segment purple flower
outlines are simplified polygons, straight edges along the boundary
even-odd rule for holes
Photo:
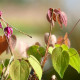
[[[10,27],[6,27],[4,30],[5,34],[8,38],[12,35],[13,31],[14,30]]]
[[[0,21],[0,28],[2,28],[2,25]]]
[[[0,10],[0,15],[1,17],[2,13]]]

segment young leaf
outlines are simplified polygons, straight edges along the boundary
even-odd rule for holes
[[[6,59],[4,62],[4,66],[7,67],[9,63],[9,60],[11,59]]]
[[[68,49],[69,49],[67,45],[63,44],[60,46],[64,49],[62,50],[68,51]]]
[[[64,51],[62,53],[62,48],[60,47],[56,48],[55,48],[52,53],[52,63],[55,70],[57,71],[61,78],[63,78],[64,73],[66,70],[68,66],[69,62],[69,57],[68,52]]]
[[[51,55],[54,48],[53,47],[50,47],[49,46],[48,51]]]
[[[1,76],[3,69],[3,64],[0,64],[0,76]]]
[[[11,78],[13,79],[11,80],[27,80],[29,76],[29,66],[27,62],[23,60],[19,61],[20,60],[16,60],[12,62],[10,66],[10,70],[9,70]]]
[[[27,51],[28,56],[29,55],[33,55],[38,61],[41,61],[42,56],[46,55],[45,54],[45,49],[42,47],[37,46],[39,45],[33,45],[35,46],[31,46]]]
[[[1,54],[8,48],[8,44],[5,36],[0,36],[0,54]]]
[[[78,71],[79,74],[80,72],[80,58],[78,53],[75,49],[71,48],[70,47],[69,52],[70,59],[69,63],[72,67]]]
[[[56,44],[55,43],[55,47],[60,47],[62,45]]]
[[[34,70],[37,75],[39,79],[40,80],[41,80],[42,76],[42,69],[40,64],[36,58],[34,56],[30,55],[30,57],[28,59],[30,64]]]

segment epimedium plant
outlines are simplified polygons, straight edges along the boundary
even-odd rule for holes
[[[48,12],[46,18],[47,16],[47,19],[50,24],[50,32],[44,35],[46,36],[44,36],[46,47],[41,46],[39,42],[35,43],[35,45],[30,46],[26,51],[27,57],[25,58],[19,59],[15,59],[14,56],[13,50],[15,46],[14,44],[16,44],[16,37],[17,36],[13,35],[13,29],[17,30],[17,31],[22,33],[30,37],[30,38],[32,37],[23,32],[10,25],[10,24],[5,21],[4,20],[2,17],[2,13],[0,10],[0,28],[3,30],[4,34],[3,36],[0,36],[0,54],[1,54],[6,50],[11,52],[11,58],[9,59],[7,59],[0,64],[0,76],[1,80],[40,80],[42,79],[43,71],[44,73],[43,69],[46,62],[48,58],[48,55],[52,56],[51,57],[53,67],[62,79],[66,70],[69,65],[73,67],[79,74],[80,72],[80,57],[76,49],[70,47],[70,42],[69,38],[68,38],[70,34],[66,33],[64,37],[59,37],[57,40],[55,35],[51,35],[51,32],[55,24],[55,22],[58,22],[61,28],[62,28],[63,23],[66,27],[67,25],[67,17],[65,13],[59,9],[55,9],[49,8]],[[8,27],[3,27],[2,24],[3,23]]]

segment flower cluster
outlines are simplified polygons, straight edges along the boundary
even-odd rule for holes
[[[12,28],[7,26],[8,27],[4,28],[5,35],[9,38],[12,34],[13,33],[13,29]]]
[[[47,15],[47,19],[52,25],[53,26],[54,26],[54,22],[58,21],[59,24],[62,28],[62,24],[64,24],[66,27],[67,25],[67,17],[65,13],[59,9],[55,9],[49,8]]]
[[[0,20],[1,22],[2,21],[8,26],[4,28],[3,27],[2,25],[0,21],[0,23],[0,28],[3,29],[4,29],[5,36],[8,38],[12,35],[13,31],[12,27],[9,27],[8,24],[9,23],[7,23],[1,18],[2,14],[1,10],[0,13]]]

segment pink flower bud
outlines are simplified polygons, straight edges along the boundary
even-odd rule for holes
[[[5,34],[8,38],[12,35],[13,31],[14,30],[10,27],[6,27],[4,30]]]
[[[2,25],[0,21],[0,28],[2,28]]]

